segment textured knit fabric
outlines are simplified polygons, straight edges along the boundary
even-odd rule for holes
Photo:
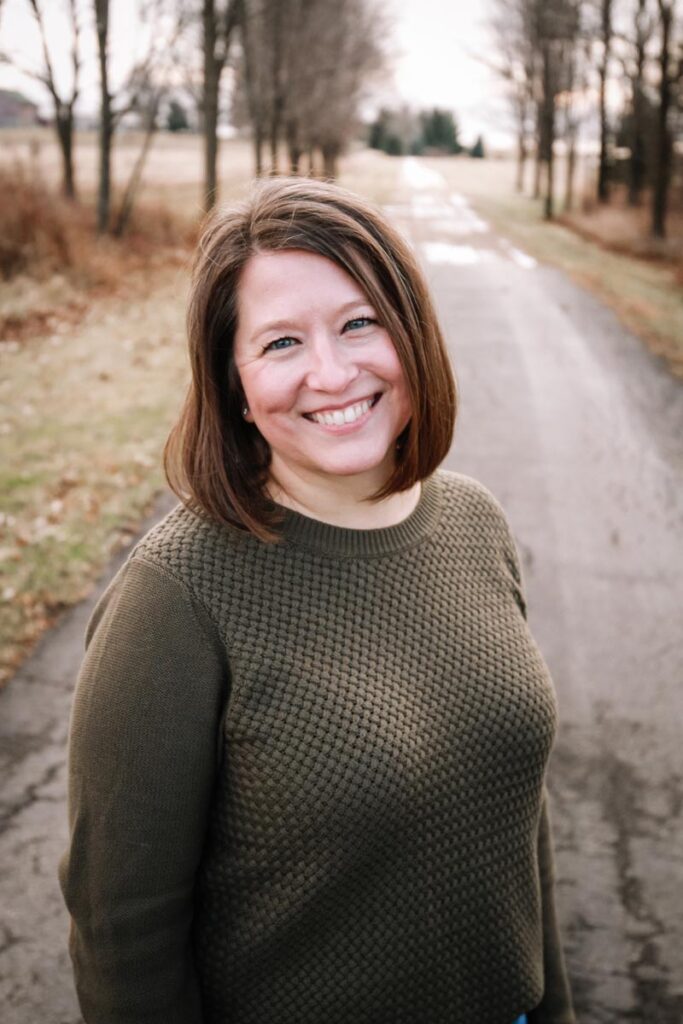
[[[507,1024],[526,1011],[531,1024],[570,1024],[574,1021],[554,912],[552,846],[544,777],[558,717],[552,681],[526,624],[518,557],[502,508],[486,488],[469,477],[440,471],[424,483],[417,509],[398,526],[368,531],[337,528],[288,511],[280,544],[267,544],[178,508],[143,539],[100,601],[89,626],[87,652],[75,695],[70,744],[70,846],[59,867],[63,893],[72,916],[71,951],[84,1019],[91,1024]]]

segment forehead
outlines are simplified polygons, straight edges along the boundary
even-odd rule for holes
[[[294,315],[303,311],[336,304],[340,306],[351,301],[368,301],[364,290],[346,271],[333,261],[320,255],[301,250],[293,250],[257,253],[248,260],[241,275],[237,291],[239,318],[270,318],[274,313],[279,316]]]

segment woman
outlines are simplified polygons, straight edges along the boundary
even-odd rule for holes
[[[574,1021],[554,912],[552,851],[544,777],[556,725],[556,703],[549,674],[526,626],[518,556],[502,508],[485,487],[468,477],[436,470],[451,445],[456,387],[424,279],[408,246],[374,208],[340,188],[308,181],[272,179],[240,207],[213,215],[199,245],[188,317],[193,385],[166,450],[167,474],[182,503],[141,541],[96,608],[75,699],[70,744],[70,847],[61,864],[61,884],[72,918],[71,949],[82,1012],[89,1022],[248,1024],[511,1024],[526,1013],[530,1023],[563,1024]]]

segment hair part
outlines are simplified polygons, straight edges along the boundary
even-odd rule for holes
[[[327,257],[348,273],[363,289],[392,340],[404,373],[412,411],[410,422],[398,440],[394,472],[370,500],[378,500],[407,489],[431,475],[449,451],[458,407],[456,383],[426,281],[409,245],[376,208],[362,198],[335,185],[307,179],[275,178],[258,183],[244,202],[214,211],[205,224],[194,260],[187,318],[191,381],[183,407],[164,449],[164,467],[169,485],[183,503],[198,514],[251,533],[266,541],[278,540],[282,513],[267,494],[271,449],[254,425],[245,421],[242,411],[245,400],[233,353],[238,314],[238,292],[241,275],[249,259],[256,254],[296,249]]]

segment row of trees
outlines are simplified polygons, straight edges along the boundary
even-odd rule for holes
[[[112,84],[110,14],[114,0],[66,0],[70,29],[69,45],[71,73],[68,89],[58,83],[55,71],[56,55],[46,22],[47,0],[24,0],[31,9],[42,42],[42,67],[22,70],[42,83],[51,98],[56,132],[62,157],[64,195],[74,200],[77,195],[73,142],[76,104],[81,91],[83,35],[91,24],[96,35],[99,72],[99,143],[100,161],[97,211],[98,231],[121,234],[128,223],[153,135],[158,127],[162,103],[181,94],[196,105],[204,143],[204,208],[209,209],[217,198],[218,123],[229,68],[234,122],[251,127],[256,173],[280,173],[283,149],[290,173],[299,173],[305,156],[308,172],[336,176],[338,158],[356,129],[359,105],[370,82],[383,73],[385,59],[380,40],[386,36],[381,13],[373,0],[138,0],[139,36],[147,42],[119,85]],[[113,138],[126,117],[134,113],[143,127],[143,141],[116,214],[112,210],[111,162]],[[0,58],[17,64],[9,54]]]
[[[674,142],[683,125],[683,34],[676,16],[676,0],[493,0],[496,9],[492,24],[498,56],[495,66],[508,84],[518,139],[518,189],[522,190],[527,160],[535,153],[534,195],[544,197],[545,217],[552,218],[555,206],[555,142],[563,139],[567,155],[565,209],[573,204],[577,146],[582,125],[595,126],[599,139],[596,199],[607,203],[614,180],[614,150],[618,141],[628,149],[628,202],[640,205],[645,188],[650,187],[652,233],[659,238],[665,235],[674,160]]]
[[[458,122],[451,111],[435,107],[417,112],[405,105],[396,109],[382,107],[368,128],[368,145],[390,155],[457,154],[466,153],[475,158],[483,158],[485,154],[483,138],[479,136],[472,147],[468,148],[461,143]]]
[[[368,89],[384,71],[385,59],[381,41],[387,34],[380,8],[366,0],[238,0],[240,45],[236,67],[237,77],[233,108],[233,123],[251,125],[256,172],[279,172],[281,147],[286,149],[289,172],[298,173],[305,157],[309,173],[321,171],[327,178],[336,176],[339,156],[358,127],[358,108]],[[315,167],[318,153],[323,166]]]
[[[427,151],[455,154],[462,152],[463,148],[459,138],[459,127],[452,112],[438,108],[416,112],[405,106],[398,109],[382,108],[370,126],[368,142],[371,148],[380,150],[390,155],[420,155]]]

